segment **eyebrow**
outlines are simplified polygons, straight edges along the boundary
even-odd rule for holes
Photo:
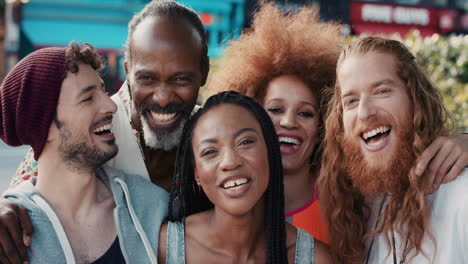
[[[253,132],[257,134],[258,134],[256,130],[252,128],[243,128],[233,134],[234,137],[237,137],[244,133],[249,132]],[[217,141],[217,139],[212,138],[208,138],[203,140],[198,144],[199,146],[206,143],[216,143]]]
[[[396,83],[392,80],[387,78],[379,81],[377,81],[371,84],[371,87],[374,88],[379,86],[383,84],[392,84]]]
[[[188,75],[192,76],[195,75],[195,72],[189,71],[180,71],[182,72],[177,72],[173,74],[173,76],[184,75]]]
[[[91,85],[89,86],[88,86],[82,89],[79,94],[78,97],[80,97],[89,92],[98,88],[97,87],[96,85]]]
[[[79,94],[78,97],[80,97],[91,91],[92,91],[98,88],[96,85],[92,85],[88,86],[82,89]],[[104,81],[102,79],[100,83],[101,84],[101,88],[105,89],[104,85]]]
[[[267,104],[273,102],[273,103],[276,102],[282,102],[285,100],[281,98],[276,98],[274,99],[273,99],[267,102]],[[318,108],[318,106],[311,103],[307,101],[303,100],[299,102],[305,104],[306,104],[315,108]]]
[[[140,69],[136,71],[135,74],[136,75],[146,74],[149,75],[155,75],[155,73],[149,70],[145,69]]]

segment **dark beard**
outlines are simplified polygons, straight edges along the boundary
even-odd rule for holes
[[[73,169],[79,171],[93,171],[115,156],[118,152],[118,148],[115,144],[115,140],[111,140],[106,143],[113,147],[106,152],[99,149],[95,146],[91,146],[85,142],[81,142],[77,140],[78,136],[73,136],[70,130],[63,126],[60,129],[61,140],[60,138],[59,152],[60,152],[64,162]]]
[[[379,193],[398,194],[407,189],[409,182],[408,176],[411,168],[415,161],[412,150],[412,143],[413,141],[412,130],[401,131],[395,131],[395,123],[391,121],[392,127],[392,133],[397,133],[396,137],[397,141],[396,149],[390,158],[387,164],[383,167],[376,167],[369,163],[362,153],[358,142],[345,136],[339,136],[341,146],[345,154],[345,168],[354,188],[367,198],[375,198]]]

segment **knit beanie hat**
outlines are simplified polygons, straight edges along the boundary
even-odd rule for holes
[[[38,159],[42,151],[47,139],[50,126],[55,114],[61,89],[62,82],[64,78],[66,48],[62,47],[52,47],[38,50],[30,54],[19,62],[15,66],[8,74],[4,80],[0,88],[0,138],[7,144],[13,146],[30,145],[34,151],[34,159]]]

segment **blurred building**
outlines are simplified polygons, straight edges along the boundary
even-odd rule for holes
[[[139,12],[149,0],[1,0],[1,7],[5,10],[0,14],[4,15],[5,26],[0,25],[0,30],[6,27],[8,41],[3,44],[6,55],[2,56],[6,69],[0,71],[2,77],[11,69],[18,60],[37,49],[49,46],[64,46],[73,40],[90,43],[97,47],[106,60],[107,64],[103,77],[109,90],[114,91],[125,79],[123,60],[124,45],[127,37],[128,23],[135,13]],[[208,32],[209,48],[209,56],[214,57],[219,56],[227,43],[227,40],[238,37],[242,30],[244,23],[245,0],[181,0],[180,2],[195,9],[198,13]]]
[[[360,34],[365,32],[374,33],[392,33],[397,32],[403,34],[414,28],[419,30],[423,36],[428,36],[433,34],[468,33],[468,0],[369,0],[365,1],[357,0],[348,0],[350,4],[349,20],[353,33]]]
[[[104,77],[107,87],[112,91],[124,81],[125,77],[123,66],[123,50],[127,35],[127,24],[136,12],[140,11],[149,0],[0,0],[0,40],[4,49],[0,49],[0,59],[5,62],[0,64],[0,79],[20,59],[36,49],[49,46],[63,46],[74,40],[90,43],[97,47],[107,61]],[[468,0],[289,0],[275,0],[276,4],[286,11],[294,11],[306,4],[319,6],[322,20],[337,20],[344,24],[343,30],[344,34],[369,32],[374,33],[389,33],[398,32],[404,34],[415,27],[424,35],[468,32]],[[257,0],[177,0],[196,10],[207,30],[209,46],[209,55],[213,58],[221,55],[229,40],[238,38],[244,28],[249,26],[257,6]]]

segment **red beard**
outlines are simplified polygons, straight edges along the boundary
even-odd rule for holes
[[[353,136],[340,136],[339,139],[341,146],[345,154],[345,168],[354,188],[360,192],[364,196],[368,198],[375,198],[379,193],[398,194],[405,190],[409,186],[409,181],[408,177],[411,167],[414,163],[415,159],[413,155],[412,148],[413,136],[412,129],[404,130],[396,130],[396,123],[391,120],[385,120],[374,120],[368,124],[359,124],[355,130],[360,132],[353,132]],[[377,167],[370,164],[361,151],[359,143],[355,135],[360,135],[365,127],[384,125],[391,125],[392,133],[395,133],[397,142],[396,147],[385,166]]]

